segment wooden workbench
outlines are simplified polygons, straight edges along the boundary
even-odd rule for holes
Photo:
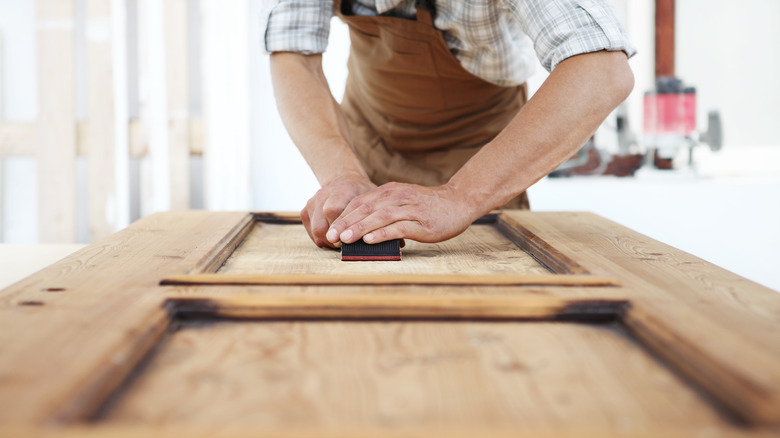
[[[494,437],[541,436],[778,436],[780,421],[780,294],[597,216],[586,213],[505,212],[483,218],[462,235],[442,244],[407,243],[401,262],[341,262],[337,251],[314,248],[294,214],[184,212],[156,214],[43,270],[0,292],[0,436],[163,436]]]

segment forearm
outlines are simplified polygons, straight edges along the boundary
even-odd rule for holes
[[[325,186],[344,176],[367,177],[351,148],[349,133],[346,121],[338,103],[333,98],[322,70],[321,55],[303,55],[295,53],[278,52],[271,55],[271,71],[274,91],[280,115],[290,136],[315,174],[321,185]]]
[[[504,204],[560,165],[582,146],[614,108],[627,97],[633,87],[633,77],[623,52],[596,52],[570,58],[562,62],[551,74],[534,96],[502,132],[467,163],[446,185],[459,196],[464,196],[472,216],[476,216]]]

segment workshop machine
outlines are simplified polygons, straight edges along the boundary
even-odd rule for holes
[[[656,81],[656,90],[644,93],[644,120],[642,142],[652,160],[653,165],[660,169],[672,169],[673,160],[681,148],[688,148],[688,165],[693,166],[693,148],[700,144],[707,144],[712,151],[719,151],[722,147],[722,129],[719,111],[709,111],[707,129],[702,132],[697,131],[696,114],[697,106],[696,91],[694,87],[685,85],[680,79],[673,77],[659,77]]]
[[[660,169],[672,169],[674,165],[673,161],[684,147],[688,149],[688,166],[693,166],[693,149],[700,144],[707,145],[713,151],[719,151],[722,147],[722,126],[719,111],[709,111],[706,131],[697,131],[697,103],[696,88],[686,85],[677,77],[664,76],[657,78],[655,90],[644,93],[643,127],[641,136],[634,133],[630,126],[625,103],[617,109],[615,128],[617,132],[618,146],[618,154],[612,154],[598,147],[593,137],[574,155],[549,175],[553,177],[580,175],[604,175],[631,176],[643,165]]]

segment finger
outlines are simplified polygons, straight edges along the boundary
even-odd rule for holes
[[[375,244],[395,239],[401,239],[402,246],[406,242],[402,239],[407,238],[414,240],[418,240],[422,238],[424,229],[417,221],[397,221],[381,228],[376,229],[362,237],[368,244]]]
[[[339,236],[342,242],[349,243],[356,241],[375,230],[380,229],[396,222],[403,221],[407,221],[411,219],[409,210],[398,206],[390,206],[380,208],[364,217],[362,209],[358,209],[348,216],[344,218],[345,223],[349,224]]]
[[[311,225],[311,234],[316,245],[322,247],[324,246],[335,247],[337,246],[330,242],[326,238],[326,234],[329,228],[329,224],[322,211],[321,205],[316,196],[313,199],[312,205],[310,209]]]
[[[318,238],[313,234],[311,224],[311,218],[310,211],[313,207],[312,206],[312,202],[311,199],[300,213],[302,223],[304,226],[307,233],[312,241],[316,246],[321,247],[327,246],[327,243]]]
[[[353,198],[344,209],[339,217],[332,222],[326,238],[332,242],[340,240],[347,243],[351,243],[360,239],[364,234],[372,229],[403,218],[403,214],[397,212],[410,204],[414,196],[414,192],[408,184],[388,183],[384,185]],[[378,223],[374,223],[358,229],[350,229],[356,224],[379,212]]]
[[[350,196],[344,193],[334,193],[323,203],[322,210],[324,216],[327,221],[329,226],[341,215],[351,200]]]

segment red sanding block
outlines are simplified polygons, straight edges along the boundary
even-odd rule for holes
[[[363,239],[349,244],[342,244],[341,249],[341,261],[401,261],[400,239],[391,240],[375,244],[368,244]]]

